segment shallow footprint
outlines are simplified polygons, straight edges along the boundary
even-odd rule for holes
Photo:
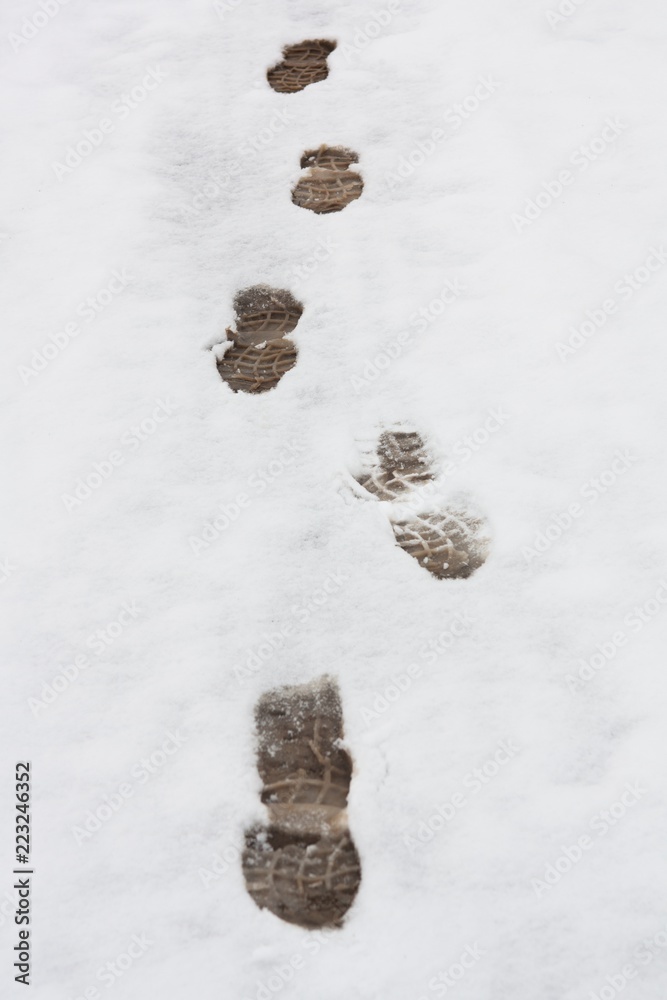
[[[297,355],[296,345],[286,338],[296,327],[303,311],[302,305],[287,291],[260,285],[248,288],[238,293],[234,302],[237,317],[236,330],[227,329],[227,343],[231,342],[224,354],[217,362],[217,368],[221,377],[234,392],[241,391],[258,394],[274,388],[286,372],[296,365]]]
[[[354,477],[360,486],[379,500],[392,502],[390,517],[396,543],[438,579],[462,579],[470,576],[486,561],[490,543],[484,519],[462,505],[450,503],[439,509],[435,496],[435,471],[422,437],[413,430],[395,429],[382,432],[375,448],[364,449],[363,471]]]
[[[294,93],[302,90],[309,85],[327,79],[329,72],[327,57],[336,47],[336,42],[322,39],[308,40],[283,48],[283,60],[267,71],[267,78],[270,85],[278,93]]]
[[[374,452],[366,457],[365,470],[358,479],[359,484],[380,500],[393,500],[399,498],[406,493],[433,480],[433,474],[423,440],[419,434],[413,431],[395,430],[387,430],[381,434]]]
[[[301,168],[309,171],[299,180],[292,193],[292,202],[298,206],[312,211],[318,214],[326,214],[341,211],[349,204],[360,197],[363,190],[363,180],[359,174],[348,169],[351,165],[358,162],[358,155],[351,150],[341,147],[330,147],[323,145],[319,149],[304,152],[301,161]]]
[[[341,745],[343,733],[342,709],[337,684],[327,676],[311,684],[274,689],[261,697],[256,710],[258,742],[258,770],[263,781],[262,799],[269,811],[268,827],[255,827],[247,831],[242,863],[247,890],[260,908],[266,908],[285,921],[309,928],[340,926],[357,893],[361,878],[360,861],[347,826],[346,806],[352,771],[352,761]]]

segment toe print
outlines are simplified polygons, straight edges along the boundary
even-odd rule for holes
[[[336,47],[336,42],[320,39],[318,40],[308,40],[286,47],[283,51],[283,60],[269,70],[266,76],[270,85],[278,93],[294,93],[302,90],[309,85],[326,79],[329,72],[327,58]]]
[[[346,807],[353,762],[341,745],[343,733],[342,707],[336,683],[326,677],[313,684],[280,688],[265,694],[257,705],[256,718],[259,745],[258,770],[263,782],[262,800],[268,808],[269,826],[249,829],[242,861],[247,890],[260,908],[266,908],[285,921],[310,928],[339,926],[356,896],[361,878],[359,859],[347,826]]]
[[[354,171],[349,170],[350,166],[358,162],[357,154],[345,148],[321,146],[318,150],[306,151],[301,160],[301,168],[308,171],[298,182],[292,193],[292,201],[298,206],[312,211],[318,214],[326,214],[341,211],[349,204],[360,197],[363,189],[362,177]]]
[[[372,466],[358,478],[358,483],[380,500],[394,500],[417,486],[421,486],[433,480],[433,475],[423,441],[418,433],[402,431],[385,431],[380,435]]]
[[[216,363],[221,377],[234,392],[262,393],[274,388],[286,372],[296,364],[297,348],[287,337],[295,328],[304,309],[288,291],[272,289],[266,286],[255,286],[238,293],[234,303],[237,316],[236,330],[227,329],[227,347],[223,356]]]
[[[357,482],[376,499],[390,502],[389,515],[397,544],[438,579],[462,579],[471,576],[485,561],[488,554],[489,540],[484,519],[459,504],[449,504],[439,507],[436,498],[436,475],[422,437],[416,431],[400,429],[383,431],[375,449],[364,448],[364,466],[362,472],[355,476]]]
[[[286,290],[278,290],[262,285],[245,289],[236,296],[234,305],[237,316],[237,325],[236,337],[240,343],[254,345],[284,337],[295,329],[303,312],[303,306]]]

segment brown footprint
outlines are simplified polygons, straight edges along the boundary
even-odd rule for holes
[[[485,526],[483,520],[464,511],[450,509],[444,511],[416,517],[406,520],[392,522],[392,527],[399,546],[439,579],[464,579],[469,577],[485,562],[488,552],[488,544],[483,537]]]
[[[217,368],[222,378],[234,392],[262,393],[274,388],[286,372],[296,364],[297,348],[286,336],[295,329],[303,311],[303,306],[287,291],[259,285],[241,291],[235,298],[234,305],[237,316],[236,330],[226,329],[227,341],[231,343],[221,359],[217,361]]]
[[[469,577],[485,562],[488,552],[488,540],[485,523],[482,518],[457,505],[450,504],[445,509],[423,513],[434,490],[435,475],[422,438],[414,431],[395,430],[382,432],[374,451],[367,457],[364,470],[354,478],[364,489],[379,500],[411,504],[416,513],[407,515],[397,505],[390,515],[393,532],[399,546],[439,579],[461,579]]]
[[[257,767],[263,782],[262,800],[268,808],[268,826],[248,829],[242,863],[247,890],[260,908],[266,908],[283,920],[308,928],[340,926],[356,895],[361,879],[360,861],[348,829],[346,807],[352,772],[352,760],[342,747],[343,723],[340,697],[336,683],[327,677],[311,684],[279,688],[262,695],[255,712],[259,746]]]
[[[278,93],[294,93],[302,90],[309,85],[328,78],[329,69],[327,61],[328,56],[336,47],[336,42],[318,39],[308,40],[283,48],[283,60],[267,71],[267,78],[270,85]]]
[[[312,211],[318,214],[326,214],[341,211],[349,204],[360,197],[363,189],[363,181],[359,174],[348,169],[353,164],[358,162],[358,155],[351,150],[340,147],[330,147],[323,145],[319,149],[304,152],[300,164],[302,169],[308,169],[306,175],[299,180],[292,193],[292,202],[298,206]]]
[[[375,464],[366,470],[358,480],[359,484],[379,499],[388,501],[396,499],[410,490],[433,480],[429,457],[426,453],[423,440],[418,433],[403,431],[384,431],[380,436],[376,451]]]

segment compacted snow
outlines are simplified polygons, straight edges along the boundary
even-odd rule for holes
[[[5,656],[0,932],[4,996],[22,995],[14,976],[13,778],[15,761],[30,758],[33,769],[32,994],[35,999],[299,1000],[459,998],[463,1000],[663,1000],[667,987],[664,622],[667,588],[659,467],[667,417],[663,387],[667,258],[664,103],[667,20],[661,2],[620,0],[360,0],[141,0],[6,0],[1,16],[4,51],[2,272],[4,281],[2,631]],[[329,674],[340,686],[353,774],[348,816],[364,876],[343,929],[309,933],[258,909],[244,887],[240,858],[245,829],[263,820],[252,711],[264,690]],[[436,497],[466,503],[487,518],[492,543],[488,562],[468,580],[436,580],[396,545],[385,503],[358,495],[351,473],[382,427],[401,423],[421,433],[440,466]],[[214,365],[239,289],[261,283],[290,290],[305,307],[294,336],[298,362],[271,393],[232,393]],[[303,152],[326,143],[358,152],[364,193],[341,213],[318,216],[291,203]],[[275,93],[265,79],[285,45],[312,37],[336,40],[328,78],[295,94]]]

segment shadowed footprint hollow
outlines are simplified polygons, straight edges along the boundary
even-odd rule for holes
[[[301,168],[307,172],[298,182],[292,193],[292,201],[299,207],[321,214],[328,214],[341,211],[353,201],[361,196],[363,189],[363,181],[359,173],[349,170],[350,166],[358,162],[358,155],[351,150],[341,147],[331,147],[323,145],[316,150],[305,151],[301,159]]]
[[[329,73],[328,56],[336,47],[336,42],[322,39],[311,39],[283,48],[283,60],[268,70],[267,78],[270,85],[276,92],[289,94],[301,91],[310,85],[326,79]]]
[[[264,693],[257,706],[258,770],[263,782],[262,801],[268,808],[268,826],[248,829],[242,865],[248,892],[260,908],[266,908],[285,921],[309,928],[340,926],[357,893],[361,878],[360,861],[348,828],[346,808],[353,763],[341,743],[343,735],[342,708],[337,684],[326,676],[310,684],[280,688]]]
[[[391,502],[390,517],[393,533],[398,545],[438,579],[466,579],[481,567],[487,558],[489,543],[484,520],[459,501],[429,510],[435,488],[435,470],[421,435],[413,430],[399,428],[382,432],[375,446],[365,447],[361,472],[354,477],[364,489],[378,500]],[[414,513],[405,514],[405,504],[413,508]]]
[[[226,329],[227,340],[225,353],[217,362],[217,368],[221,377],[234,392],[262,393],[273,389],[285,374],[297,363],[297,347],[287,336],[296,328],[304,308],[287,290],[273,289],[263,284],[240,291],[233,302],[237,318],[236,329]]]

